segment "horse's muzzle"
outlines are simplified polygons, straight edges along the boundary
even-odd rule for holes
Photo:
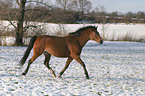
[[[103,40],[100,40],[99,44],[103,44]]]

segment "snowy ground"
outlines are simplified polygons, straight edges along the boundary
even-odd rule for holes
[[[84,96],[99,96],[97,95],[106,96],[110,95],[115,96],[145,96],[145,43],[125,42],[113,42],[105,41],[103,45],[99,45],[95,42],[91,41],[86,44],[83,50],[81,56],[82,60],[85,62],[90,78],[89,80],[85,79],[83,70],[81,66],[74,60],[61,78],[53,78],[48,69],[43,65],[44,57],[43,55],[38,58],[31,66],[30,70],[26,76],[22,76],[21,74],[25,69],[27,64],[25,64],[23,68],[19,70],[19,66],[17,64],[27,47],[20,47],[0,46],[0,96],[7,96],[5,95],[14,96],[40,96],[45,95],[54,96],[71,96],[75,95]],[[65,64],[66,59],[57,58],[52,56],[50,63],[52,67],[55,71],[57,75],[61,71]],[[32,54],[31,52],[30,56],[31,58]]]

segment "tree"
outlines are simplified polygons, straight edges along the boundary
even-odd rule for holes
[[[71,1],[72,0],[56,0],[56,2],[58,6],[58,7],[55,11],[55,15],[58,19],[59,17],[59,21],[57,22],[65,23],[68,16],[67,15],[67,10],[68,6]],[[58,16],[56,16],[56,15],[57,15]]]
[[[96,7],[95,10],[97,18],[96,18],[98,22],[98,23],[102,23],[105,24],[107,20],[106,16],[105,18],[106,14],[106,11],[104,10],[106,10],[104,6],[98,6],[100,7]]]
[[[22,41],[24,31],[23,22],[24,22],[25,10],[26,0],[20,0],[20,2],[17,0],[16,1],[19,6],[20,11],[19,9],[18,20],[17,26],[18,27],[14,26],[16,29],[16,45],[23,45],[23,39]]]
[[[129,13],[126,13],[125,17],[125,21],[128,21],[125,23],[131,23],[131,19],[133,18],[133,13],[131,12],[127,12]]]
[[[57,6],[56,10],[52,11],[55,12],[55,17],[59,18],[58,19],[58,22],[63,23],[72,23],[76,20],[74,20],[76,13],[73,9],[72,11],[72,7],[74,6],[71,6],[74,0],[56,0]]]
[[[86,0],[73,0],[71,4],[70,5],[74,11],[75,10],[81,12],[81,17],[83,20],[84,14],[84,13],[88,13],[92,7],[92,5],[90,1]]]
[[[138,13],[137,11],[136,18],[141,19],[139,18],[144,18],[145,14],[144,12],[139,11]]]
[[[59,5],[59,7],[63,9],[65,12],[67,10],[69,3],[70,5],[71,0],[56,0],[58,5]]]
[[[18,7],[15,11],[11,11],[12,8],[6,11],[1,12],[0,14],[3,14],[4,15],[4,19],[8,20],[10,23],[15,29],[16,35],[16,39],[15,44],[16,46],[20,46],[24,45],[23,42],[23,36],[25,31],[31,27],[37,28],[37,25],[25,25],[24,27],[25,15],[25,14],[27,11],[34,10],[36,9],[26,9],[26,4],[29,3],[35,2],[36,3],[42,4],[48,7],[51,7],[45,3],[41,2],[43,0],[39,1],[34,1],[28,0],[30,1],[24,0],[15,0],[15,1],[18,6]],[[16,17],[17,24],[15,25],[12,21],[13,16],[15,19]],[[10,0],[13,1],[14,3],[14,0]]]
[[[3,17],[7,16],[5,15],[8,14],[8,18],[9,17],[11,17],[9,16],[14,14],[9,14],[8,13],[10,13],[11,9],[13,5],[12,1],[13,3],[13,0],[1,0],[0,3],[0,18],[3,19],[5,18]],[[5,14],[4,14],[4,13],[5,13]]]

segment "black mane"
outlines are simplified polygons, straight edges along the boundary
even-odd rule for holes
[[[75,35],[80,36],[81,35],[80,32],[90,28],[97,28],[94,26],[85,26],[87,27],[83,27],[74,32],[68,34],[71,35]]]

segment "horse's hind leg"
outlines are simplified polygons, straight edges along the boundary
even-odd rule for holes
[[[29,60],[28,65],[26,69],[22,74],[22,75],[26,75],[28,71],[30,66],[33,62],[38,56],[33,55],[33,57]]]
[[[53,77],[56,77],[55,73],[49,65],[49,63],[51,55],[47,52],[46,51],[44,52],[45,58],[45,59],[44,63],[47,68],[48,68],[53,75]]]
[[[66,64],[64,68],[60,73],[58,77],[57,75],[58,78],[61,77],[61,76],[68,67],[70,63],[71,63],[73,59],[72,59],[70,56],[67,60]]]
[[[42,54],[43,50],[38,49],[40,48],[34,47],[33,50],[33,55],[31,59],[29,60],[28,65],[26,69],[22,74],[22,75],[26,75],[28,71],[30,66],[36,58],[40,56]]]

